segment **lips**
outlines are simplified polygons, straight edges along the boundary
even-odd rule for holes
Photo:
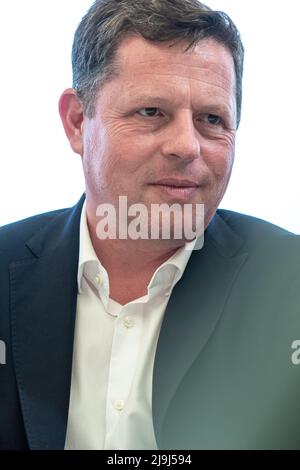
[[[194,188],[199,187],[199,184],[191,180],[179,179],[174,179],[170,178],[168,179],[162,179],[153,183],[151,183],[152,185],[169,187],[174,188]]]
[[[199,184],[191,180],[179,179],[167,178],[169,179],[162,179],[151,184],[155,189],[156,187],[165,198],[167,196],[173,199],[189,202],[199,187]]]

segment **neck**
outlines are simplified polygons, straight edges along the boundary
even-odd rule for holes
[[[92,217],[87,209],[87,220],[90,237],[96,254],[101,263],[108,273],[110,286],[110,297],[122,304],[126,303],[134,299],[147,294],[147,287],[153,275],[157,268],[174,254],[185,242],[181,240],[154,240],[108,239],[102,240],[97,237],[96,229],[97,221]]]
[[[168,259],[181,247],[186,243],[178,240],[176,240],[172,245],[171,240],[127,240],[113,239],[100,240],[96,234],[95,228],[88,223],[89,231],[92,243],[97,256],[105,268],[109,273],[114,273],[121,272],[131,277],[138,276],[143,272],[153,272],[164,262]]]

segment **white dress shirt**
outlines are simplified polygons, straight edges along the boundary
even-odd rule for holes
[[[186,244],[156,270],[148,286],[148,294],[124,305],[119,304],[110,298],[108,273],[97,257],[90,238],[86,217],[86,207],[84,203],[81,216],[78,276],[78,289],[69,411],[65,449],[123,450],[142,449],[157,449],[152,421],[152,375],[157,342],[164,313],[173,288],[182,276],[191,254],[195,241]]]

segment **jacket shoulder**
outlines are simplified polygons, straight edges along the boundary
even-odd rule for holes
[[[257,256],[263,260],[267,258],[271,259],[275,262],[276,258],[280,263],[288,264],[300,263],[300,235],[297,235],[283,228],[261,219],[255,217],[232,211],[223,209],[219,209],[217,213],[227,225],[242,241],[241,249]]]
[[[298,241],[300,240],[300,236],[293,233],[281,227],[260,218],[229,210],[222,209],[218,209],[217,213],[230,227],[232,230],[243,238],[250,241],[252,239],[264,239],[262,238],[271,239],[294,239]]]
[[[65,208],[51,211],[32,216],[0,227],[0,256],[4,256],[10,258],[10,253],[17,257],[22,255],[26,243],[35,233],[44,228],[50,221],[69,209]]]

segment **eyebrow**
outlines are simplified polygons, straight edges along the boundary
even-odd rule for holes
[[[169,104],[172,102],[167,98],[162,97],[158,96],[144,95],[137,95],[133,98],[137,101],[150,101],[156,104],[160,104],[162,103]]]

